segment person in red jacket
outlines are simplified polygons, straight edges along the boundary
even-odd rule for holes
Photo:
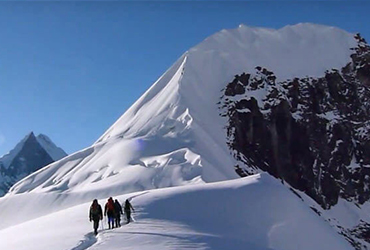
[[[114,228],[114,227],[115,213],[116,215],[114,202],[112,198],[113,197],[110,197],[105,205],[104,216],[108,216],[108,223],[109,229]]]
[[[95,236],[96,235],[98,234],[97,230],[99,226],[99,220],[102,220],[103,216],[102,213],[102,209],[100,205],[98,203],[97,199],[94,199],[92,205],[90,206],[89,215],[90,222],[93,221],[93,227]]]

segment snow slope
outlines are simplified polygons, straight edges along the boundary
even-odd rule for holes
[[[82,150],[48,166],[25,178],[13,186],[5,197],[0,199],[0,212],[3,217],[0,221],[0,229],[27,219],[32,219],[50,212],[62,209],[88,201],[94,198],[100,198],[136,191],[204,182],[199,178],[202,171],[200,157],[188,149],[181,147],[181,143],[172,140],[156,138],[151,140],[147,139],[123,140],[117,139]],[[16,216],[13,215],[13,206],[8,204],[17,204],[21,213]],[[28,197],[27,207],[23,207],[24,197]]]
[[[331,250],[351,249],[347,242],[336,233],[333,229],[279,182],[266,174],[236,180],[207,184],[154,190],[120,196],[117,198],[123,202],[126,198],[130,198],[132,203],[138,212],[134,216],[137,221],[114,230],[101,230],[97,238],[93,237],[87,214],[90,203],[86,203],[2,230],[0,234],[0,248],[16,250],[36,250],[45,249],[62,250],[69,249],[80,250],[88,248],[92,250],[111,249],[236,249],[263,250]],[[99,200],[100,204],[104,205],[105,200]]]

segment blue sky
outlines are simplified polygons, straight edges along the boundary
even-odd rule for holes
[[[0,156],[12,149],[18,141],[31,131],[48,135],[54,142],[68,153],[72,153],[90,145],[95,141],[131,106],[172,63],[187,50],[214,33],[224,28],[235,28],[242,23],[253,26],[280,28],[286,25],[302,22],[310,22],[336,26],[351,32],[359,32],[370,41],[370,18],[368,13],[370,3],[365,1],[293,2],[279,1],[259,2],[218,2],[214,1],[200,2],[181,1],[173,2],[151,2],[0,2]]]

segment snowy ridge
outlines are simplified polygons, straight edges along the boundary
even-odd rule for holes
[[[160,121],[160,118],[164,119],[163,114],[168,112],[177,102],[178,94],[178,83],[181,78],[182,72],[187,59],[186,55],[181,56],[175,64],[160,77],[126,112],[123,116],[118,119],[99,139],[97,143],[108,139],[112,136],[123,135],[127,138],[130,138],[134,136],[142,136],[151,132],[143,128],[143,125],[154,117]],[[151,109],[155,113],[149,113],[143,112],[147,109]],[[133,129],[132,126],[136,124],[142,127]],[[159,95],[163,102],[156,101]],[[156,119],[153,123],[157,125],[158,121]],[[150,105],[154,103],[154,108]]]
[[[88,248],[92,250],[109,249],[216,249],[283,250],[338,250],[351,249],[350,245],[342,238],[324,221],[307,207],[301,200],[275,179],[267,175],[263,174],[232,181],[163,189],[130,194],[115,197],[123,202],[128,197],[137,211],[134,215],[136,222],[125,225],[121,228],[110,230],[101,230],[97,238],[91,236],[91,225],[87,221],[87,213],[90,202],[42,217],[1,231],[0,244],[1,249],[31,250],[50,249],[56,250],[75,249],[84,249]],[[99,201],[100,205],[105,205],[105,199]],[[29,233],[20,235],[16,233],[24,231]],[[243,202],[239,201],[243,196]],[[37,226],[38,230],[32,230]]]

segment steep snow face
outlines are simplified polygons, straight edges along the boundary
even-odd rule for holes
[[[262,174],[231,181],[147,191],[115,197],[122,202],[129,198],[135,209],[134,217],[136,221],[117,229],[109,230],[102,230],[107,227],[105,219],[99,230],[99,235],[95,238],[91,233],[92,227],[88,220],[87,214],[89,210],[90,202],[42,217],[16,226],[1,230],[0,237],[0,248],[15,250],[34,250],[51,249],[55,250],[76,249],[112,250],[117,249],[209,249],[220,250],[227,249],[240,250],[244,249],[255,250],[310,250],[314,249],[323,250],[347,250],[352,249],[348,243],[286,187],[276,180],[266,174]],[[103,207],[107,199],[98,201]]]
[[[274,30],[242,26],[233,30],[224,30],[212,36],[188,51],[166,72],[162,76],[94,145],[50,165],[27,177],[13,186],[8,195],[0,200],[0,209],[4,218],[0,223],[0,228],[18,223],[25,219],[35,218],[46,213],[40,202],[41,196],[44,204],[54,204],[48,211],[53,211],[88,201],[93,198],[102,198],[107,196],[158,188],[233,179],[239,178],[234,169],[235,161],[227,148],[224,126],[227,121],[219,116],[218,105],[221,91],[234,76],[262,64],[273,70],[280,79],[308,75],[323,75],[325,70],[344,65],[349,62],[350,48],[356,44],[353,35],[335,28],[310,24],[299,24]],[[25,199],[20,197],[29,197],[28,202],[33,211],[23,210],[20,215],[12,216],[12,212],[7,204]]]

